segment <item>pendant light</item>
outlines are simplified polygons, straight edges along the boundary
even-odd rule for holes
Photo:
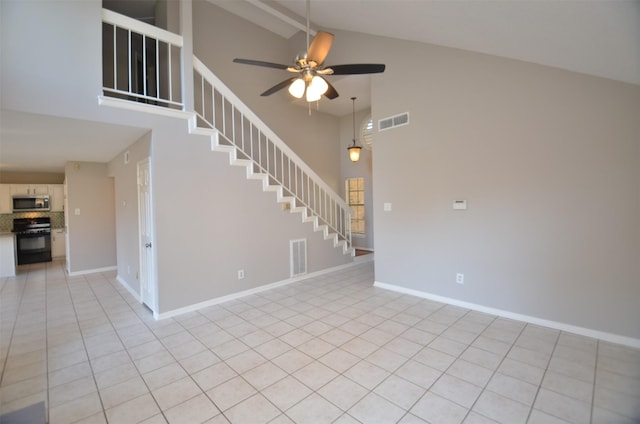
[[[356,97],[351,97],[353,105],[353,134],[352,145],[348,147],[349,157],[352,162],[356,162],[360,159],[361,146],[357,145],[356,138],[356,134],[355,111],[355,103]]]

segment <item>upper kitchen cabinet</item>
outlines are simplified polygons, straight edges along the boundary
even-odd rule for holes
[[[49,185],[50,202],[51,212],[64,212],[64,205],[65,201],[64,196],[64,186],[61,184],[57,184],[55,185]]]
[[[0,184],[0,214],[5,214],[12,213],[11,189],[11,184]]]
[[[49,185],[19,184],[11,184],[11,195],[49,195]]]

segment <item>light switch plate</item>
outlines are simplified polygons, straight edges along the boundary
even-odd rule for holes
[[[453,209],[456,210],[466,210],[467,208],[467,204],[466,200],[454,200],[453,203]]]
[[[392,211],[392,204],[393,203],[387,202],[383,204],[384,211]]]

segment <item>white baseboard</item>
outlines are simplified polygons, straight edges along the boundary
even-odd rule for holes
[[[189,312],[240,298],[297,282],[301,282],[321,275],[340,270],[345,269],[358,265],[359,264],[349,263],[347,264],[338,266],[306,274],[296,277],[268,284],[254,288],[212,299],[162,313],[154,314],[154,318],[157,320],[169,318]]]
[[[512,312],[476,304],[442,296],[394,285],[375,281],[373,286],[397,292],[469,309],[493,315],[555,329],[602,340],[635,348],[640,348],[640,339],[620,335],[586,328],[564,323]]]
[[[85,270],[72,272],[68,272],[69,277],[70,276],[75,276],[84,275],[88,274],[105,272],[117,270],[117,266],[112,266],[108,267],[100,268]]]
[[[142,303],[142,300],[139,293],[136,293],[126,282],[119,274],[116,278],[116,280],[135,298],[138,303]]]

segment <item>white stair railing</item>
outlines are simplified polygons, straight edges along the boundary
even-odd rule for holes
[[[325,225],[338,236],[339,241],[344,241],[349,249],[351,245],[351,207],[307,165],[220,80],[199,60],[194,57],[193,66],[194,70],[195,110],[201,124],[218,131],[222,142],[234,147],[238,158],[250,161],[253,173],[266,175],[270,185],[283,187],[283,196],[291,198],[292,208],[307,208],[309,216],[318,218],[320,225]]]
[[[182,110],[184,106],[181,85],[181,49],[184,41],[181,36],[106,9],[102,9],[103,55],[103,90],[105,96],[113,97]]]

